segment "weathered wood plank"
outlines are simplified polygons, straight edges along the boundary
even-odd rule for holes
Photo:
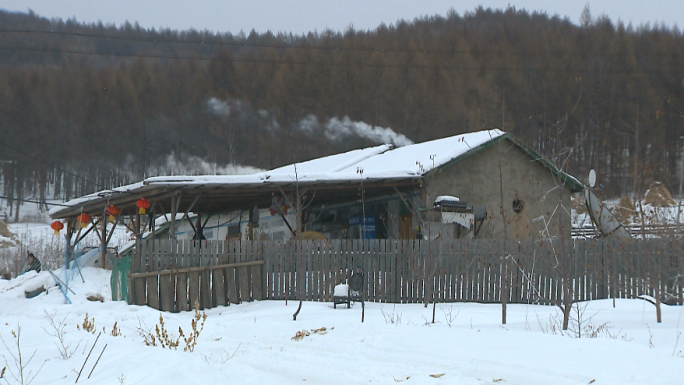
[[[159,294],[159,282],[158,276],[151,276],[146,279],[147,289],[148,301],[147,305],[155,309],[160,309]]]
[[[252,287],[252,300],[260,300],[264,299],[264,283],[262,275],[263,265],[261,266],[255,265],[257,266],[251,266],[250,268]],[[260,245],[264,244],[260,242],[254,242],[253,251],[253,260],[258,260],[262,255],[263,251]]]
[[[239,300],[237,284],[236,279],[236,268],[232,267],[230,268],[226,268],[226,274],[225,279],[228,295],[228,299],[230,303],[234,304],[238,304]],[[230,241],[228,245],[228,259],[229,263],[235,263],[238,261],[239,243],[235,241]]]
[[[200,271],[193,271],[188,274],[189,278],[188,282],[189,302],[190,307],[193,308],[201,307],[200,288]]]
[[[333,294],[334,290],[334,286],[336,285],[335,272],[335,264],[333,246],[330,242],[326,246],[327,264],[328,262],[327,268],[328,272],[326,276],[327,278],[327,294],[326,301],[332,301]]]
[[[178,311],[187,311],[190,309],[188,293],[188,278],[187,273],[180,273],[176,272],[176,307]],[[183,241],[171,240],[176,244],[179,263],[178,261],[179,268],[185,268],[187,265],[187,259],[185,247],[185,243]]]
[[[147,305],[146,287],[145,278],[135,278],[131,276],[132,285],[134,293],[134,303],[137,305]]]
[[[269,299],[273,299],[278,300],[284,298],[281,297],[282,291],[280,284],[281,280],[280,274],[281,276],[280,268],[281,262],[280,260],[281,256],[279,244],[277,241],[272,241],[269,245],[269,249],[270,251],[268,255],[271,260],[271,272],[272,270],[270,290],[272,290]]]
[[[272,246],[272,240],[270,240],[265,242],[262,246],[262,257],[264,261],[263,272],[264,291],[263,293],[264,299],[273,299],[273,288],[272,290],[273,278],[272,263],[273,261],[271,256],[273,255]]]
[[[159,276],[160,296],[161,311],[174,311],[175,293],[175,274],[171,273],[172,274]],[[173,255],[170,242],[156,240],[156,246],[162,254],[162,259],[164,262],[161,269],[167,270],[171,270],[172,263],[171,259]]]
[[[389,257],[389,262],[387,267],[386,280],[387,278],[388,303],[400,303],[400,295],[398,274],[399,262],[397,251],[397,244],[395,240],[384,240],[385,246],[385,250]]]
[[[251,300],[250,295],[250,284],[248,267],[239,267],[238,271],[240,286],[240,298],[242,302],[248,302]]]
[[[304,254],[306,263],[305,268],[305,285],[304,289],[306,293],[305,300],[309,301],[313,301],[313,274],[313,263],[314,259],[313,252],[313,240],[307,240],[302,242],[302,253]]]
[[[209,241],[203,240],[197,241],[200,248],[199,251],[200,267],[207,267],[201,271],[200,286],[201,309],[207,309],[212,307],[212,300],[210,286],[210,277],[209,262],[210,258],[209,254],[210,250],[210,246]]]
[[[227,306],[226,296],[227,292],[225,284],[225,269],[213,269],[212,272],[212,292],[216,307],[217,306]],[[223,254],[223,248],[224,242],[216,242],[215,247],[216,265],[221,264],[221,257]]]
[[[406,243],[407,272],[406,278],[407,282],[406,288],[407,294],[407,303],[415,303],[415,278],[417,274],[418,265],[416,256],[417,250],[415,250],[415,245],[413,240],[407,240]]]
[[[277,252],[276,265],[274,270],[276,274],[274,280],[277,287],[276,299],[282,300],[286,299],[285,274],[285,261],[287,256],[286,249],[286,245],[280,242],[278,242],[276,246],[274,242],[274,247],[277,247]]]
[[[396,242],[397,252],[396,250],[398,262],[397,267],[397,280],[396,284],[399,288],[399,291],[397,301],[400,303],[407,303],[407,276],[408,272],[407,268],[406,247],[406,240],[397,240]]]

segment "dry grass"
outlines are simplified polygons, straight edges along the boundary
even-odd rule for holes
[[[617,205],[614,210],[616,216],[620,222],[625,223],[629,223],[632,216],[636,214],[635,208],[632,202],[626,195],[622,195]]]
[[[646,193],[644,197],[644,203],[649,204],[655,207],[668,207],[676,205],[676,202],[673,198],[670,192],[665,185],[659,182],[654,182]]]
[[[0,245],[0,271],[9,272],[12,277],[16,277],[23,267],[26,261],[26,256],[29,251],[33,253],[37,256],[41,263],[43,270],[53,270],[61,266],[63,259],[63,238],[52,236],[52,234],[46,232],[46,236],[30,237],[25,234],[11,238],[16,242],[10,245]]]
[[[11,233],[6,223],[1,221],[0,222],[0,236],[7,237],[5,238],[10,238],[14,237],[14,234]]]

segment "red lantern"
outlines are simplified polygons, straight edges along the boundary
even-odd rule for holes
[[[81,213],[77,218],[77,219],[80,223],[80,227],[83,228],[84,228],[88,225],[87,224],[91,222],[91,217],[90,215],[86,213]]]
[[[61,231],[64,227],[63,223],[59,221],[56,221],[51,224],[51,227],[54,231],[54,235],[59,235],[60,233],[60,229]]]
[[[117,207],[112,205],[112,206],[107,207],[106,212],[109,216],[108,218],[110,222],[114,222],[116,218],[120,213],[121,210]]]
[[[143,215],[144,214],[146,213],[146,208],[147,210],[150,206],[150,202],[146,199],[144,198],[140,198],[136,203],[136,204],[139,209],[139,214]]]

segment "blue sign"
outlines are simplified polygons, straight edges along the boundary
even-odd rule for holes
[[[357,215],[349,217],[349,223],[350,227],[357,226],[362,226],[362,217],[363,219],[363,225],[362,232],[363,230],[362,239],[377,239],[376,228],[376,220],[375,216],[369,215],[364,216],[362,215]]]

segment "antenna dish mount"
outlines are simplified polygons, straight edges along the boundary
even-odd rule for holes
[[[590,187],[593,188],[595,187],[596,181],[596,171],[595,173],[594,169],[591,169],[589,173],[588,182]]]

